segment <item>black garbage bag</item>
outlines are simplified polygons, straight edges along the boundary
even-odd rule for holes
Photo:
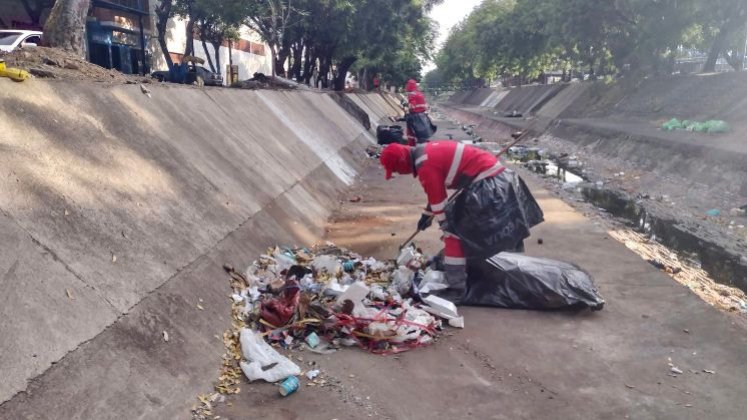
[[[431,116],[427,116],[431,129],[432,133],[431,136],[437,132],[437,125],[435,125],[430,117]]]
[[[505,251],[520,249],[520,243],[530,235],[530,228],[544,221],[543,212],[522,179],[514,171],[506,170],[497,176],[485,179],[469,186],[453,201],[445,208],[446,220],[445,230],[454,234],[461,239],[467,258],[481,260]]]
[[[422,112],[420,113],[411,113],[407,114],[406,119],[407,125],[410,130],[417,139],[418,143],[426,142],[434,133],[431,122],[426,113]]]
[[[505,252],[482,261],[470,261],[468,268],[469,272],[467,286],[462,302],[463,305],[485,306],[516,309],[553,310],[566,309],[584,309],[601,310],[606,303],[595,287],[591,275],[575,265],[559,261]]]
[[[397,125],[387,126],[381,125],[377,127],[377,136],[378,144],[383,145],[387,145],[393,143],[404,143],[404,135],[403,128]]]

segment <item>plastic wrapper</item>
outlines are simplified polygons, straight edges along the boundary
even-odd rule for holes
[[[484,259],[504,251],[520,250],[523,245],[523,240],[530,236],[530,228],[540,223],[544,220],[542,211],[524,182],[514,171],[506,170],[497,176],[482,180],[471,185],[445,208],[447,220],[445,230],[454,234],[460,238],[468,259]]]
[[[466,305],[485,306],[518,309],[553,310],[590,308],[594,310],[602,309],[605,302],[595,287],[591,276],[576,265],[564,262],[512,253],[502,253],[483,261],[470,263],[467,288],[461,303]]]

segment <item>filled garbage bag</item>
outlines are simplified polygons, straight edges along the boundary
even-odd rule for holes
[[[387,126],[381,125],[377,127],[377,136],[378,144],[383,145],[387,145],[393,143],[404,143],[404,135],[403,128],[397,125]]]
[[[427,141],[434,133],[433,126],[429,118],[426,113],[423,112],[419,113],[409,113],[406,117],[407,126],[420,143]]]
[[[504,251],[520,249],[523,240],[530,236],[530,228],[544,221],[543,212],[522,179],[513,171],[507,169],[499,175],[479,181],[467,187],[457,198],[447,205],[445,210],[447,222],[445,230],[459,237],[468,259],[484,259]]]
[[[486,306],[517,309],[554,310],[563,309],[584,309],[601,310],[605,302],[596,289],[591,276],[576,265],[549,259],[533,257],[515,253],[501,253],[488,259],[480,261],[470,261],[467,287],[462,302],[465,305]]]

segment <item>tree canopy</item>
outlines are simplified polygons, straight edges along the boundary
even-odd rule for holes
[[[520,83],[536,80],[548,72],[560,72],[565,76],[575,71],[593,78],[602,75],[614,75],[624,71],[635,71],[651,74],[671,71],[674,60],[687,52],[702,51],[709,53],[703,71],[713,71],[718,58],[723,57],[735,70],[742,71],[747,40],[747,2],[739,0],[485,0],[458,25],[453,28],[435,60],[440,83],[455,85],[480,85],[499,77]]]
[[[420,74],[422,62],[430,58],[435,36],[435,26],[426,13],[442,0],[161,0],[156,10],[159,40],[165,39],[166,20],[177,15],[189,20],[186,30],[188,42],[185,54],[192,54],[194,34],[198,34],[207,53],[206,43],[218,46],[243,23],[254,29],[268,45],[272,54],[273,72],[308,84],[315,78],[319,87],[344,89],[347,72],[354,72],[365,84],[377,74],[388,83],[399,84]],[[165,41],[160,43],[163,50],[166,46]],[[215,62],[220,59],[216,53]]]

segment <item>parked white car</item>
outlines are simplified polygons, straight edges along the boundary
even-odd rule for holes
[[[42,32],[37,31],[19,30],[0,30],[0,52],[11,52],[18,48],[35,47],[41,43]]]

